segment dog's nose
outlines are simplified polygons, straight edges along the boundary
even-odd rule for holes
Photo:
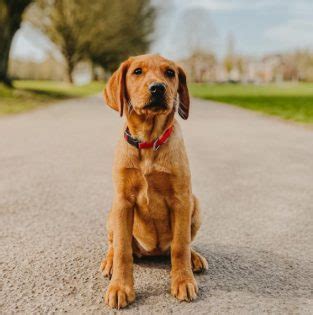
[[[160,96],[163,95],[166,89],[166,87],[164,83],[157,83],[155,82],[149,85],[149,91],[150,91],[152,95],[156,96]]]

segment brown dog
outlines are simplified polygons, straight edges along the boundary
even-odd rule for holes
[[[187,119],[189,112],[189,95],[184,71],[173,62],[158,55],[144,55],[130,58],[121,64],[119,68],[111,77],[104,92],[105,101],[112,108],[126,116],[125,132],[117,146],[113,171],[115,194],[108,221],[108,252],[100,266],[105,276],[112,276],[105,298],[105,303],[114,308],[121,308],[134,301],[135,297],[133,275],[133,256],[154,255],[171,255],[171,293],[180,300],[190,301],[196,298],[198,289],[193,273],[207,269],[208,265],[206,259],[191,249],[190,245],[200,226],[199,207],[198,201],[192,193],[189,165],[179,124],[174,117],[175,112],[178,104],[178,112],[183,119]]]

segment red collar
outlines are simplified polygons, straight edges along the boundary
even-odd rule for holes
[[[167,141],[171,134],[173,130],[174,126],[173,125],[166,129],[165,131],[162,135],[155,140],[150,142],[142,142],[139,140],[133,137],[130,133],[128,128],[128,126],[124,132],[124,137],[127,142],[135,147],[139,149],[153,148],[154,150],[158,150],[159,147]]]

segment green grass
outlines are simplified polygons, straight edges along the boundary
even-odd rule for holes
[[[241,84],[191,84],[190,87],[191,94],[196,97],[232,104],[245,108],[281,117],[288,120],[291,120],[303,123],[313,123],[313,83],[285,83],[279,85],[275,84],[263,85],[258,86],[250,84],[245,85]]]
[[[48,81],[14,81],[14,88],[8,88],[0,84],[0,115],[19,113],[39,107],[46,106],[56,101],[72,98],[88,96],[99,92],[103,89],[104,83],[98,82],[93,82],[89,84],[81,86],[75,86],[64,82]]]

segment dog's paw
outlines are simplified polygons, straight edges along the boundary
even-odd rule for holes
[[[100,266],[100,270],[105,277],[107,277],[111,278],[113,270],[113,255],[107,255],[102,261]]]
[[[172,281],[171,290],[171,294],[179,300],[182,301],[187,301],[189,302],[197,298],[198,287],[196,282],[193,276],[191,277],[178,277],[173,279]]]
[[[206,270],[208,270],[208,264],[207,260],[203,256],[196,252],[197,251],[192,250],[191,253],[191,263],[193,272],[197,273],[202,272]]]
[[[118,283],[111,283],[108,288],[105,295],[105,303],[112,308],[116,308],[118,309],[126,307],[128,304],[132,303],[135,299],[135,292],[132,286]]]

